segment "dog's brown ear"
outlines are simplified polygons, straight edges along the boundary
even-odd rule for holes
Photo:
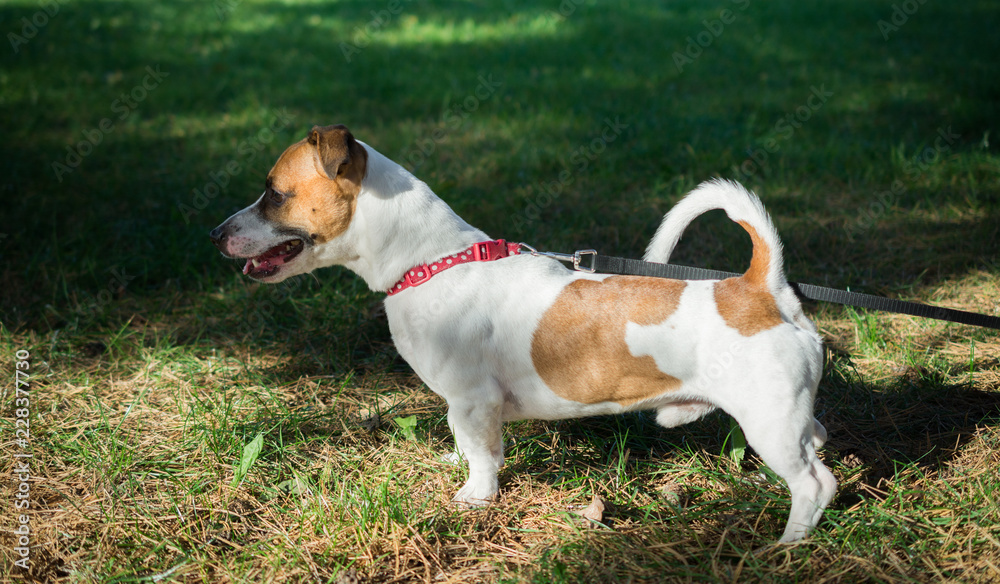
[[[359,183],[364,176],[367,158],[367,154],[364,149],[354,138],[346,126],[342,125],[330,125],[328,126],[314,126],[310,132],[307,141],[316,148],[319,169],[331,179],[335,179],[342,176]]]

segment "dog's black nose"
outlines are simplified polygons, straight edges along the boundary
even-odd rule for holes
[[[217,245],[222,242],[223,236],[223,230],[221,225],[210,231],[209,236],[213,243]]]

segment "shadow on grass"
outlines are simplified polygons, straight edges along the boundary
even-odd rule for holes
[[[899,465],[914,464],[929,471],[941,471],[983,428],[1000,423],[1000,396],[996,392],[975,389],[965,384],[953,384],[920,370],[908,369],[897,380],[887,385],[856,383],[835,386],[822,393],[816,409],[831,435],[826,447],[842,463],[849,468],[864,466],[861,485],[876,486],[885,478],[893,476]],[[840,492],[841,504],[850,505],[852,493]]]
[[[740,470],[728,460],[729,418],[721,411],[679,428],[665,429],[657,425],[651,412],[638,412],[633,414],[551,422],[536,422],[512,424],[507,466],[501,472],[501,488],[522,473],[531,480],[552,484],[578,497],[581,486],[585,499],[572,502],[584,506],[593,493],[613,504],[609,522],[650,521],[678,537],[702,537],[702,545],[714,547],[725,537],[752,547],[780,537],[790,504],[785,484],[771,476],[764,480],[760,461],[751,449]],[[884,500],[902,468],[913,466],[930,476],[946,475],[965,445],[988,427],[1000,424],[1000,394],[928,377],[927,371],[909,370],[896,381],[885,383],[850,382],[831,371],[823,378],[815,412],[830,434],[822,453],[826,465],[848,482],[842,483],[830,509],[844,511],[867,499]],[[690,510],[679,510],[656,492],[656,483],[673,484],[673,498],[696,500]],[[701,525],[695,534],[686,523],[693,521]],[[637,499],[648,501],[637,508],[630,502]],[[769,521],[759,525],[759,514],[767,515]],[[713,483],[725,494],[716,493]],[[770,491],[761,489],[770,482]]]
[[[596,246],[607,252],[638,254],[676,193],[711,175],[728,175],[773,134],[777,122],[808,100],[812,86],[825,85],[835,95],[746,180],[775,195],[773,208],[791,249],[793,271],[815,278],[823,264],[848,264],[861,273],[885,267],[881,285],[896,287],[933,264],[925,283],[963,274],[997,253],[995,193],[982,202],[986,214],[958,224],[933,215],[930,222],[879,221],[860,247],[844,241],[836,221],[851,222],[896,175],[890,152],[902,143],[910,153],[933,141],[939,127],[952,127],[960,136],[949,153],[963,158],[996,122],[995,38],[985,26],[997,9],[987,2],[948,6],[927,5],[888,43],[874,26],[892,7],[860,2],[841,3],[834,11],[818,6],[736,6],[737,18],[689,64],[679,68],[672,59],[718,15],[717,7],[688,2],[663,6],[581,6],[564,18],[532,2],[500,6],[407,4],[387,23],[371,26],[371,6],[364,4],[209,3],[197,6],[169,0],[152,6],[129,2],[80,2],[64,6],[24,44],[0,57],[13,88],[0,107],[11,124],[0,152],[8,196],[4,280],[13,283],[0,292],[0,313],[15,326],[39,327],[44,304],[68,309],[101,292],[112,266],[134,275],[126,293],[153,297],[172,284],[187,298],[220,284],[225,276],[204,232],[259,193],[263,175],[282,148],[317,123],[344,122],[384,153],[404,163],[420,159],[415,171],[471,221],[493,234],[552,244]],[[997,164],[989,157],[983,164],[941,164],[974,177],[972,184],[923,192],[922,202],[898,201],[904,218],[914,205],[962,206]],[[725,269],[741,267],[739,234],[721,236],[718,246],[695,249],[696,263]],[[453,128],[442,115],[475,93],[481,76],[493,76],[502,87]],[[626,133],[582,166],[571,156],[593,141],[605,118],[622,119]],[[203,210],[188,216],[181,210],[234,159],[244,167]],[[532,221],[517,221],[567,166],[574,178]],[[115,125],[69,173],[55,171],[106,118]],[[883,240],[914,240],[941,230],[935,248],[912,255],[913,245],[879,248]],[[272,137],[241,150],[280,109],[291,120]],[[16,27],[35,7],[17,4],[0,7],[0,20]],[[833,217],[833,229],[794,225],[797,214]],[[154,89],[141,89],[149,66],[167,73]],[[443,128],[446,136],[430,145],[426,136]],[[975,247],[950,234],[961,232],[974,236]],[[944,246],[951,250],[947,262],[934,261]],[[939,40],[938,30],[962,31]],[[131,90],[144,98],[128,106]],[[361,49],[346,59],[345,45]]]

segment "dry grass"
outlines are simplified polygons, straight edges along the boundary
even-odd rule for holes
[[[14,334],[3,359],[13,358],[11,348],[28,348],[33,354],[32,580],[41,581],[251,581],[384,582],[607,581],[924,581],[989,582],[1000,578],[1000,514],[997,507],[1000,386],[995,335],[906,317],[852,315],[825,307],[817,317],[831,348],[818,410],[832,437],[823,454],[842,486],[816,536],[797,546],[769,547],[782,528],[788,505],[785,488],[752,455],[739,466],[724,454],[725,425],[717,415],[679,430],[659,430],[646,415],[546,423],[511,424],[500,500],[486,510],[458,510],[448,500],[464,479],[464,470],[440,461],[451,446],[443,403],[409,373],[374,369],[345,377],[285,374],[307,368],[302,357],[233,343],[213,351],[157,344],[169,322],[131,323],[116,345],[69,354],[59,341]],[[932,296],[950,305],[975,308],[995,290],[999,279],[979,273],[935,290]],[[242,483],[232,484],[242,447],[260,432],[266,437],[264,450]],[[574,514],[598,494],[610,504],[598,525]],[[13,515],[2,516],[4,569],[11,570]],[[413,415],[419,419],[416,440],[406,438],[393,419]],[[13,483],[4,480],[0,497],[13,500]],[[2,472],[9,476],[13,459],[4,458]]]

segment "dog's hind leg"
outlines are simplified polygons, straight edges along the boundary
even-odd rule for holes
[[[817,457],[815,447],[822,426],[817,423],[807,408],[795,407],[793,403],[775,403],[742,412],[738,411],[730,412],[737,419],[749,443],[769,467],[787,482],[791,494],[792,506],[786,528],[780,541],[786,543],[802,539],[817,525],[825,508],[833,498],[837,487],[836,479]]]
[[[503,462],[502,421],[502,397],[499,392],[475,390],[467,393],[468,398],[449,402],[448,421],[454,435],[459,452],[469,463],[469,479],[454,497],[454,501],[472,506],[484,506],[494,498],[498,491],[498,481],[497,474]]]

